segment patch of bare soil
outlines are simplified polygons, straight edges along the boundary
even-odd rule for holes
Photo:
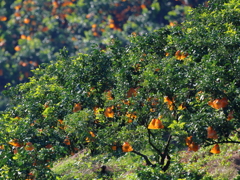
[[[238,171],[240,171],[240,155],[238,151],[236,151],[232,154],[234,155],[230,158],[231,163],[232,161],[232,166]]]

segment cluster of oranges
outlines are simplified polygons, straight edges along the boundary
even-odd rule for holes
[[[194,142],[193,143],[193,138],[194,137],[190,136],[186,138],[185,141],[189,151],[198,151],[199,149],[199,145]],[[207,138],[212,139],[218,139],[218,136],[216,131],[210,126],[207,129]],[[215,154],[219,154],[220,152],[220,148],[218,144],[217,145],[216,143],[210,151],[211,153]]]

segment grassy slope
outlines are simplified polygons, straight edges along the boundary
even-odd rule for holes
[[[81,180],[98,179],[135,180],[139,179],[137,176],[136,171],[142,168],[145,163],[140,157],[132,153],[127,153],[124,155],[117,158],[112,156],[111,154],[104,154],[92,157],[87,149],[82,151],[74,155],[56,162],[53,168],[54,172],[60,175],[59,179],[64,180]],[[217,180],[229,180],[233,179],[237,177],[240,170],[240,148],[238,144],[225,144],[220,146],[221,148],[221,154],[213,154],[209,153],[210,147],[202,148],[197,152],[191,152],[184,150],[180,152],[179,160],[183,165],[185,172],[196,172],[199,174],[203,173],[206,174],[204,177],[208,177],[209,176]],[[103,166],[107,167],[104,173],[100,172],[105,168]],[[150,154],[147,151],[146,154]]]

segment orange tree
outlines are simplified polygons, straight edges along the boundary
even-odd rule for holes
[[[16,1],[3,0],[0,6],[1,10],[0,19],[0,28],[1,64],[0,74],[1,80],[0,88],[3,89],[4,85],[9,82],[15,84],[25,81],[31,74],[30,70],[37,67],[40,63],[49,61],[55,59],[59,50],[66,46],[72,55],[80,52],[86,52],[92,44],[101,42],[100,46],[104,49],[106,42],[110,36],[119,37],[126,41],[126,37],[133,32],[140,33],[145,33],[160,27],[159,24],[151,20],[160,9],[154,7],[159,7],[158,1],[153,2],[152,0],[146,1],[114,1],[110,0],[97,2],[93,1],[81,1],[72,0],[64,1],[58,0],[54,1],[50,0],[45,1],[27,0]]]
[[[87,52],[94,43],[98,44],[103,50],[111,37],[118,38],[125,44],[127,43],[127,36],[134,32],[138,34],[145,34],[169,23],[164,19],[165,15],[171,10],[175,4],[188,6],[204,2],[200,0],[188,4],[178,1],[171,0],[170,2],[166,0],[161,1],[153,0],[149,0],[139,1],[141,0],[129,1],[121,0],[115,1],[111,0],[99,1],[65,0],[3,0],[0,4],[0,54],[1,58],[0,63],[0,90],[4,89],[5,84],[9,83],[15,85],[21,82],[26,82],[28,77],[32,75],[31,70],[36,68],[41,63],[56,59],[59,50],[66,46],[71,55],[75,55],[80,52]],[[175,13],[175,15],[167,19],[172,22],[178,13]],[[184,17],[184,12],[180,12],[182,17]]]
[[[239,125],[239,49],[239,2],[235,0],[214,0],[205,8],[198,8],[192,11],[188,20],[179,26],[163,28],[148,35],[140,36],[133,33],[128,46],[123,47],[120,40],[112,39],[111,44],[104,51],[97,47],[91,49],[91,53],[70,57],[66,49],[61,50],[59,59],[34,70],[34,75],[28,83],[20,84],[14,88],[10,88],[5,94],[11,98],[11,107],[1,117],[1,174],[6,179],[56,178],[50,170],[53,162],[58,158],[74,153],[83,148],[91,148],[92,154],[109,152],[115,155],[121,155],[127,152],[131,152],[143,157],[147,165],[166,171],[171,171],[171,158],[181,147],[186,146],[191,151],[196,151],[203,146],[209,146],[209,151],[214,154],[220,153],[222,143],[240,143],[237,136]],[[141,171],[138,177],[155,178],[160,175]],[[153,156],[146,156],[143,152],[146,148],[152,151]],[[184,173],[179,173],[178,178],[184,177]]]

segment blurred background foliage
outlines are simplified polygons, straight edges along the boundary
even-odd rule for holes
[[[36,68],[39,64],[55,60],[59,54],[59,50],[66,46],[70,56],[80,53],[86,53],[94,44],[98,44],[99,48],[104,49],[109,42],[111,38],[116,38],[122,41],[125,46],[128,42],[127,37],[133,33],[141,35],[156,30],[163,26],[168,25],[173,26],[184,21],[188,10],[192,7],[196,7],[199,4],[206,4],[206,0],[135,0],[131,1],[127,0],[103,0],[99,1],[95,0],[1,0],[0,5],[0,93],[4,88],[7,83],[14,85],[19,83],[28,81],[28,77],[32,75],[31,70]],[[7,100],[0,94],[0,110],[4,110],[6,106]]]

